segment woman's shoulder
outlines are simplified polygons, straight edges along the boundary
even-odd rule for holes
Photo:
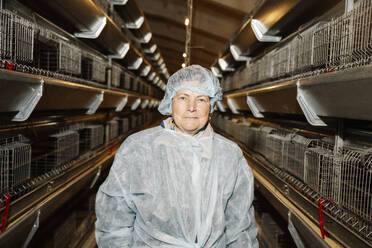
[[[139,151],[144,150],[141,148],[146,148],[150,142],[155,138],[153,137],[157,137],[162,130],[162,128],[158,126],[152,128],[146,129],[132,134],[127,137],[121,145],[119,149],[119,153],[124,153],[133,152],[134,150]]]
[[[240,147],[233,141],[219,134],[215,133],[214,137],[215,141],[216,142],[220,145],[225,147],[225,148],[234,150],[239,151],[241,151]]]
[[[127,137],[127,140],[132,141],[138,141],[140,142],[144,140],[145,139],[150,139],[156,136],[161,132],[163,128],[160,126],[155,126],[157,127],[150,128],[134,133]]]

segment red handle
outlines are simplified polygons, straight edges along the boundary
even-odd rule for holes
[[[4,213],[2,219],[1,232],[2,234],[5,230],[5,228],[7,220],[10,203],[10,200],[11,198],[9,194],[5,194],[3,199],[2,202],[3,200],[3,205],[5,205],[5,208]]]
[[[324,229],[324,224],[323,213],[324,203],[323,205],[324,200],[320,199],[318,202],[319,210],[319,217],[320,223],[321,235],[323,239],[326,239],[324,238],[328,236],[327,235]]]

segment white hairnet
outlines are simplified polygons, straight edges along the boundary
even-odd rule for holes
[[[176,94],[176,92],[182,89],[187,89],[206,95],[210,97],[211,110],[210,111],[212,114],[214,107],[214,105],[217,101],[222,99],[222,92],[218,78],[214,76],[211,71],[199,65],[192,65],[181,69],[174,73],[168,80],[165,94],[158,108],[159,112],[164,115],[170,115],[172,107],[172,99]]]

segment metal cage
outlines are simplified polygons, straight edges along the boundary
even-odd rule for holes
[[[9,193],[13,191],[15,187],[30,179],[31,165],[31,148],[30,144],[25,143],[22,136],[18,136],[10,138],[0,140],[0,193]]]

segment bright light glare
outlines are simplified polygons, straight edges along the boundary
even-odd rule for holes
[[[188,26],[190,21],[188,17],[186,17],[185,20],[185,26]]]
[[[184,68],[186,66],[185,63],[182,63],[182,68]]]

